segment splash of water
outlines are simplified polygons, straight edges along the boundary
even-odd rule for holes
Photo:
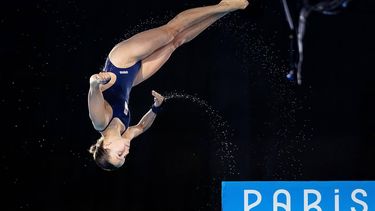
[[[220,114],[205,101],[197,97],[192,95],[174,92],[166,93],[165,97],[167,101],[178,100],[183,100],[188,101],[199,107],[208,117],[209,123],[210,128],[214,135],[213,140],[210,142],[217,144],[217,148],[216,155],[219,159],[221,166],[222,174],[220,179],[224,179],[229,176],[239,175],[239,171],[235,159],[235,152],[239,149],[236,145],[231,142],[232,133],[229,125]],[[219,179],[218,177],[214,179]]]
[[[210,128],[213,133],[214,137],[210,140],[210,144],[213,144],[216,148],[215,155],[219,160],[220,168],[220,172],[217,173],[211,176],[210,183],[202,188],[210,189],[211,195],[210,193],[211,199],[199,208],[196,210],[219,210],[220,208],[219,197],[220,199],[220,188],[221,182],[229,178],[227,177],[239,175],[239,170],[236,163],[235,156],[238,151],[238,147],[231,142],[232,133],[229,125],[220,114],[205,101],[195,96],[182,93],[172,92],[164,95],[168,101],[178,100],[182,100],[190,102],[197,106],[207,115],[208,121]]]

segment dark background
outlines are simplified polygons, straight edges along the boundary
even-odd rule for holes
[[[165,23],[180,11],[193,7],[217,3],[209,0],[117,1],[44,1],[8,1],[2,4],[0,11],[1,105],[2,118],[1,173],[2,210],[32,209],[45,210],[220,210],[220,181],[228,180],[374,180],[375,100],[374,67],[375,51],[374,36],[375,4],[369,0],[354,0],[347,10],[335,16],[328,16],[312,13],[308,20],[305,42],[304,81],[300,87],[284,78],[289,69],[289,31],[280,1],[256,1],[246,10],[233,13],[222,19],[196,39],[177,50],[161,71],[150,79],[133,89],[130,106],[134,125],[153,103],[150,91],[154,89],[164,94],[171,92],[190,94],[207,102],[214,111],[188,100],[172,100],[150,130],[133,142],[126,164],[116,172],[104,172],[96,166],[87,150],[100,136],[92,127],[88,116],[87,103],[88,78],[102,69],[107,54],[116,43],[136,33]],[[291,1],[293,16],[297,18],[298,3]]]

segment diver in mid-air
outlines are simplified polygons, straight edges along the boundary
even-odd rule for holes
[[[164,97],[154,91],[151,92],[154,97],[154,103],[151,108],[136,125],[130,127],[130,112],[128,107],[129,97],[132,87],[141,83],[157,72],[179,46],[192,40],[213,23],[228,13],[241,9],[245,9],[248,5],[248,0],[223,0],[215,5],[189,9],[179,14],[165,25],[139,33],[130,38],[119,43],[112,49],[107,58],[103,71],[90,77],[90,89],[88,95],[88,99],[89,115],[94,127],[101,135],[96,144],[92,145],[90,150],[96,163],[104,170],[113,170],[122,166],[129,151],[131,140],[146,131],[152,124],[160,108],[164,101]]]

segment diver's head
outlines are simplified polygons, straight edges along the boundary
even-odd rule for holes
[[[104,170],[111,171],[115,170],[121,167],[125,163],[125,158],[129,152],[129,145],[127,144],[127,140],[121,137],[101,137],[96,144],[91,146],[89,150],[98,166]]]

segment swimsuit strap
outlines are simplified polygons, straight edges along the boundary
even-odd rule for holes
[[[103,130],[99,130],[97,131],[102,132],[106,130],[114,118],[113,114],[112,117],[109,122]]]

